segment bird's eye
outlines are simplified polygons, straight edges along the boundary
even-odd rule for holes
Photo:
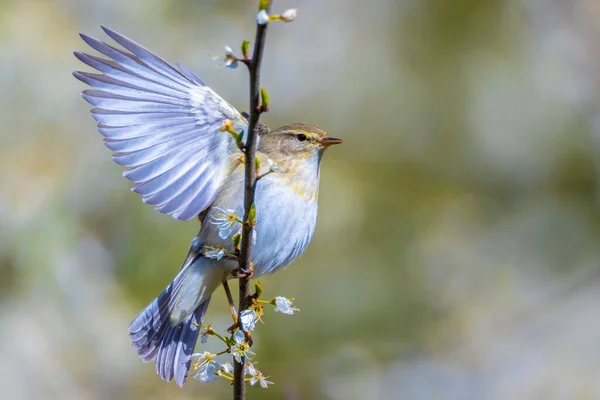
[[[297,140],[302,142],[307,140],[307,136],[303,134],[299,134],[297,135],[296,136]]]

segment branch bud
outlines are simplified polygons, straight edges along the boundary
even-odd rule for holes
[[[258,174],[260,170],[261,162],[259,158],[257,156],[255,159],[255,168],[256,174]]]
[[[253,203],[250,208],[248,217],[249,223],[253,226],[255,225],[256,221],[256,211],[255,204]]]
[[[233,245],[235,249],[239,249],[241,245],[241,241],[242,237],[241,233],[237,233],[233,235],[232,238]]]
[[[267,9],[270,2],[270,0],[260,0],[259,5],[259,10],[265,10]]]
[[[263,289],[261,284],[260,281],[256,281],[255,286],[255,290],[256,298],[260,297],[263,292]]]
[[[268,105],[269,107],[270,100],[269,95],[267,91],[264,87],[261,87],[260,92],[261,90],[261,110],[268,113],[269,109]]]
[[[289,9],[280,15],[280,19],[284,21],[285,22],[290,22],[294,21],[297,15],[297,9]]]
[[[241,48],[242,55],[246,61],[247,60],[249,59],[248,49],[249,51],[249,42],[248,40],[244,40],[242,43]]]

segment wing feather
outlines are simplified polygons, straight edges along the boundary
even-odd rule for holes
[[[166,132],[161,132],[155,135],[149,135],[123,139],[121,140],[117,140],[106,138],[104,140],[106,146],[115,152],[123,153],[137,151],[146,149],[157,144],[168,142],[174,143],[177,140],[182,138],[191,139],[197,136],[197,132],[185,126],[181,129],[174,132],[171,129]]]
[[[147,49],[117,32],[105,27],[102,27],[105,33],[115,41],[133,54],[147,66],[163,76],[174,82],[177,82],[185,86],[189,84],[189,80],[183,74],[170,64]]]
[[[199,204],[203,204],[206,200],[205,195],[213,190],[217,190],[218,188],[214,188],[201,187],[196,193],[195,197],[189,201],[188,205],[184,208],[177,210],[177,214],[180,218],[185,219],[191,218],[195,216],[194,212],[197,208]],[[207,186],[213,185],[214,180],[210,181],[205,182]]]
[[[94,108],[91,112],[93,118],[97,120],[99,123],[112,126],[127,126],[151,123],[157,120],[168,119],[186,119],[191,120],[195,119],[195,115],[191,112],[166,111],[162,112],[143,113],[122,111],[108,110],[100,108]],[[172,121],[176,123],[178,121]]]
[[[86,101],[91,102],[93,101],[97,103],[96,105],[100,107],[103,101],[107,101],[105,104],[113,107],[118,106],[120,102],[129,104],[130,105],[134,103],[148,103],[160,105],[168,105],[182,107],[186,107],[188,104],[187,100],[173,98],[171,97],[162,97],[158,96],[150,98],[146,96],[142,97],[118,95],[116,94],[100,90],[85,90],[81,92],[87,96]],[[112,100],[112,102],[108,101]]]
[[[230,151],[236,148],[231,136],[219,130],[225,120],[231,120],[237,131],[247,131],[247,122],[242,115],[207,86],[201,79],[181,65],[177,68],[139,44],[112,30],[103,27],[104,32],[124,49],[118,48],[86,35],[80,35],[88,45],[106,58],[79,52],[73,52],[78,59],[100,73],[74,72],[74,77],[92,87],[82,92],[82,97],[93,106],[90,114],[98,123],[98,130],[104,137],[105,144],[113,153],[113,160],[127,169],[122,175],[133,183],[132,190],[142,196],[143,201],[154,206],[156,210],[182,220],[193,218],[210,205],[231,169]]]
[[[195,169],[187,171],[190,172],[181,176],[174,184],[176,184],[176,190],[170,191],[162,191],[152,196],[149,200],[161,206],[161,208],[174,212],[178,210],[182,207],[187,204],[197,195],[196,191],[200,188],[204,187],[204,181],[197,179],[201,176],[205,176],[205,180],[208,180],[210,173],[205,170],[199,170]],[[168,196],[164,196],[163,193],[168,193]],[[186,183],[182,185],[178,183]]]
[[[191,118],[186,121],[182,121],[164,120],[156,121],[151,124],[145,124],[132,126],[116,127],[103,124],[98,124],[98,130],[106,139],[116,141],[121,140],[138,138],[139,137],[159,134],[175,134],[180,131],[187,131],[187,129],[195,129],[198,125],[196,119]]]
[[[185,92],[186,85],[181,85],[168,79],[164,79],[164,77],[145,64],[138,58],[131,54],[109,45],[87,35],[81,34],[82,39],[91,47],[97,51],[113,60],[119,64],[125,69],[130,71],[153,82],[157,82],[174,88],[183,86],[182,90]]]
[[[143,183],[140,187],[137,187],[133,190],[137,192],[141,190],[146,191],[145,203],[156,205],[161,205],[166,203],[173,197],[179,194],[178,192],[173,192],[164,189],[175,186],[177,189],[182,181],[188,181],[195,171],[188,165],[182,164],[175,167],[163,174],[147,182]]]
[[[82,92],[82,96],[87,102],[96,107],[99,108],[111,107],[112,110],[119,111],[142,112],[176,111],[181,109],[182,105],[175,102],[159,101],[158,100],[150,101],[149,100],[113,94],[107,92],[86,90]]]
[[[189,162],[194,163],[198,162],[194,155],[194,148],[191,147],[181,152],[177,152],[176,156],[168,154],[152,163],[149,163],[136,168],[130,169],[124,172],[124,177],[135,183],[134,184],[133,189],[138,188],[140,184],[148,181],[167,172],[171,169],[184,162]],[[139,191],[134,190],[137,194],[146,195],[143,191]]]
[[[106,75],[108,77],[121,81],[126,81],[137,86],[146,87],[162,88],[165,87],[177,92],[181,92],[182,96],[186,94],[186,87],[179,85],[170,84],[169,82],[157,82],[147,77],[141,76],[135,73],[115,62],[86,54],[78,52],[74,52],[75,56],[81,61]]]
[[[140,85],[136,85],[136,81],[132,79],[131,82],[114,78],[104,74],[99,74],[84,72],[75,72],[76,78],[93,87],[106,90],[113,93],[134,96],[144,96],[148,93],[157,95],[186,100],[186,94],[180,92],[165,86],[154,85],[149,81]]]

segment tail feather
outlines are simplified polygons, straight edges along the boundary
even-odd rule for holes
[[[170,381],[174,379],[179,386],[183,386],[187,378],[195,345],[200,331],[200,327],[210,301],[210,295],[218,286],[221,281],[223,273],[208,260],[197,255],[187,259],[182,270],[157,298],[153,301],[134,319],[129,328],[130,337],[137,352],[144,362],[150,362],[156,359],[156,371],[163,380]],[[198,305],[193,299],[203,302]]]
[[[174,353],[173,362],[173,373],[176,383],[181,387],[183,386],[187,377],[191,364],[191,359],[200,331],[200,326],[204,317],[204,315],[208,307],[210,299],[204,303],[184,322],[182,331]]]
[[[169,381],[174,378],[176,382],[180,387],[184,385],[191,365],[191,361],[195,346],[200,330],[201,324],[209,304],[210,298],[197,308],[195,312],[187,318],[184,322],[177,326],[168,328],[170,332],[166,332],[156,359],[157,367],[157,372],[164,380]]]
[[[153,361],[156,357],[160,348],[159,346],[155,346],[153,347],[148,347],[142,352],[138,352],[139,355],[145,363],[147,363]]]
[[[148,351],[158,344],[170,320],[171,311],[176,300],[176,295],[181,287],[184,279],[190,268],[184,268],[157,298],[150,303],[132,322],[129,327],[129,332],[130,338],[139,355],[148,354]],[[144,361],[150,361],[154,358],[152,358]]]
[[[169,358],[167,354],[171,346],[169,345],[173,342],[178,340],[181,329],[181,325],[177,325],[179,326],[171,327],[165,332],[160,344],[160,348],[156,360],[156,370],[158,375],[164,380],[170,381],[172,378],[172,368],[166,368],[168,363]]]

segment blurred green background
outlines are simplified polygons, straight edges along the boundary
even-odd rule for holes
[[[273,110],[262,119],[271,126],[297,121],[318,124],[345,144],[328,151],[323,163],[318,227],[307,253],[285,271],[261,280],[268,296],[295,297],[302,311],[293,317],[268,312],[255,335],[258,367],[276,383],[270,389],[250,388],[248,399],[600,399],[600,305],[598,172],[600,6],[595,1],[527,0],[276,0],[275,11],[299,7],[298,21],[269,28],[262,83],[270,90]],[[85,68],[71,55],[74,49],[89,51],[76,33],[84,32],[106,40],[98,25],[111,27],[171,60],[185,64],[241,111],[247,108],[247,72],[218,69],[211,57],[254,36],[254,1],[243,0],[1,0],[0,11],[0,391],[8,399],[217,399],[230,397],[231,389],[223,380],[206,385],[192,381],[183,389],[159,380],[152,365],[140,362],[127,337],[128,323],[176,274],[199,224],[177,222],[141,203],[112,161],[79,93],[85,87],[71,76],[71,71]],[[222,292],[217,293],[206,321],[221,329],[231,324]]]

